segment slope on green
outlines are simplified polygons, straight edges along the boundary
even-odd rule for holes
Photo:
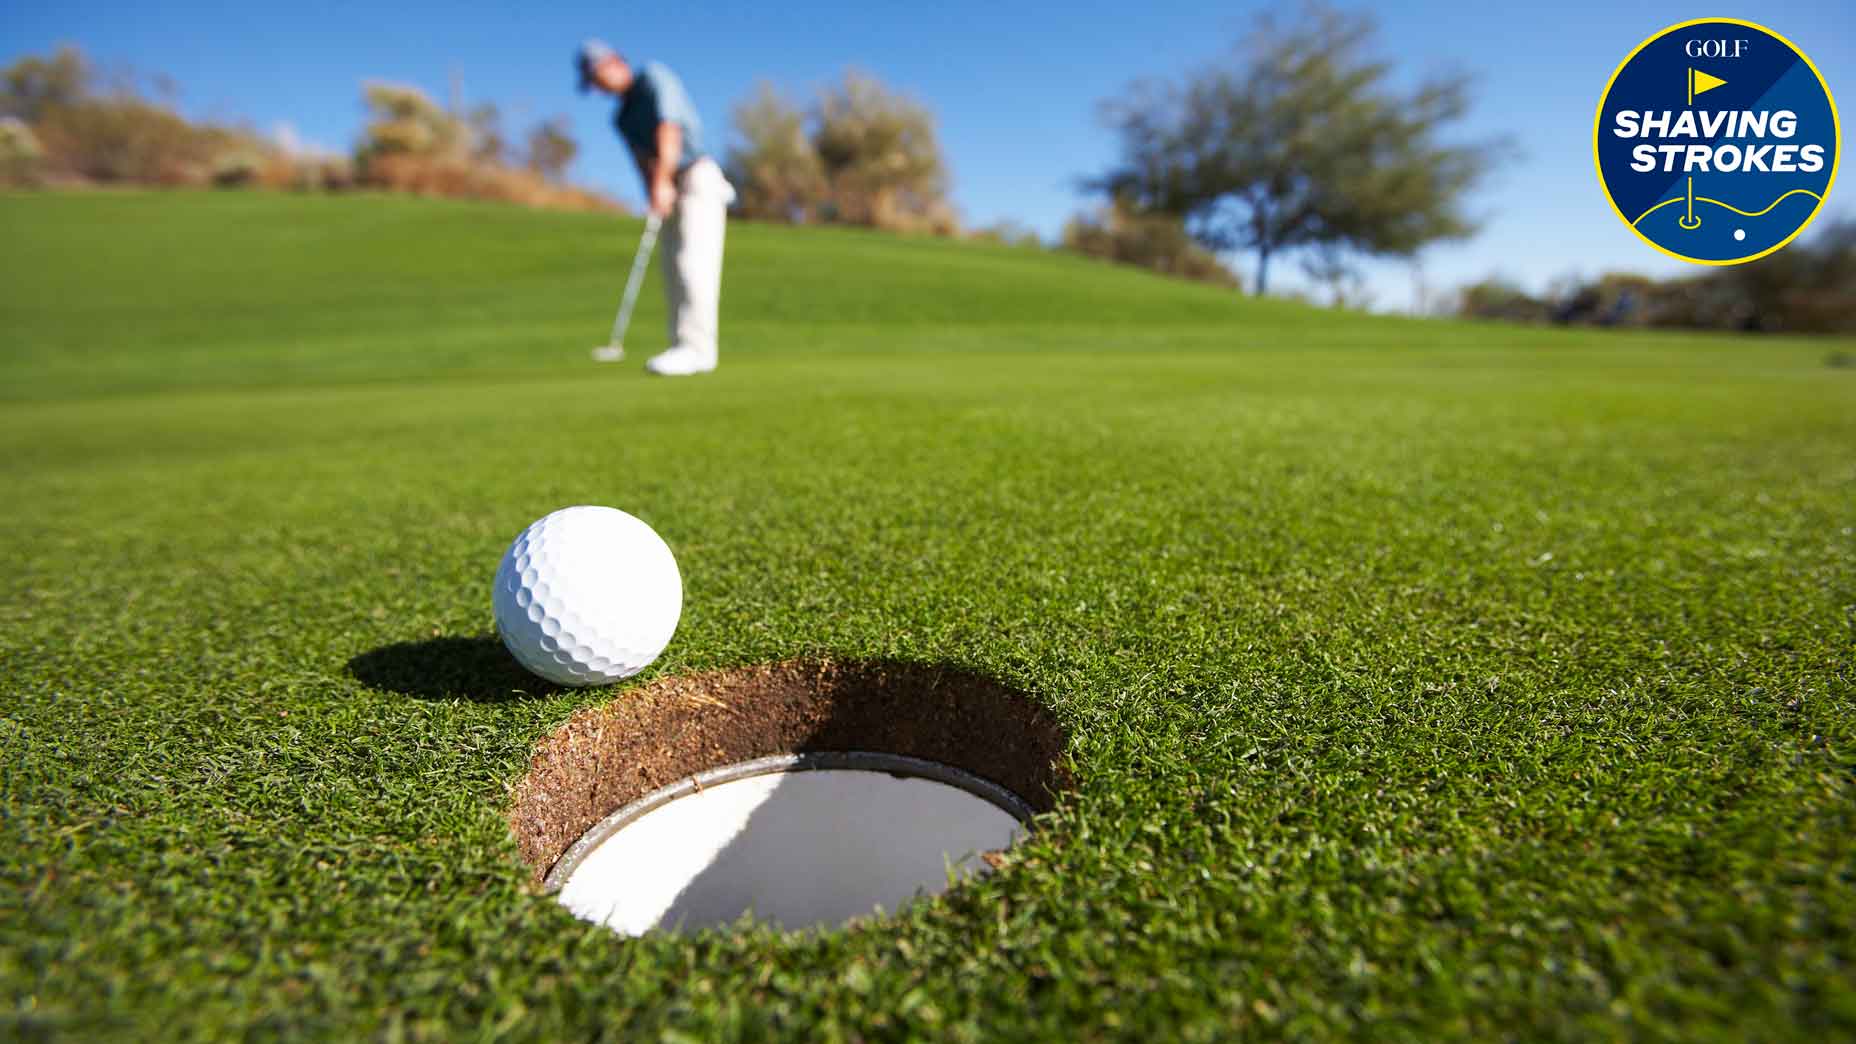
[[[404,199],[121,195],[0,197],[1,532],[13,553],[0,602],[0,1024],[10,1036],[423,1038],[928,1038],[1815,1039],[1856,1034],[1856,683],[1856,373],[1824,366],[1826,342],[1539,330],[1329,314],[1036,252],[823,230],[731,228],[721,371],[700,381],[650,382],[637,369],[663,322],[650,286],[625,365],[586,364],[611,315],[637,223]],[[667,655],[643,677],[809,654],[956,663],[1002,677],[1050,707],[1068,728],[1076,787],[1000,872],[894,917],[822,937],[742,932],[618,941],[530,891],[501,814],[535,741],[575,710],[625,689],[523,696],[494,689],[487,584],[505,542],[534,516],[580,501],[622,506],[654,524],[677,552],[687,581],[685,620]],[[368,687],[347,663],[392,648],[431,680],[414,693]]]

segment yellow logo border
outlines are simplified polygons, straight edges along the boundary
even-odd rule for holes
[[[1592,137],[1593,160],[1599,183],[1614,214],[1643,242],[1664,255],[1688,263],[1721,267],[1747,263],[1768,256],[1789,244],[1807,229],[1822,210],[1833,189],[1842,152],[1840,116],[1834,96],[1820,71],[1805,52],[1785,36],[1765,26],[1747,20],[1723,17],[1710,17],[1688,20],[1667,26],[1648,37],[1631,50],[1612,73],[1599,100],[1594,118]],[[1785,239],[1761,252],[1735,259],[1716,260],[1690,257],[1670,250],[1655,242],[1642,232],[1625,216],[1612,197],[1606,182],[1599,150],[1605,106],[1618,76],[1643,49],[1676,30],[1696,25],[1722,23],[1742,26],[1760,31],[1783,43],[1806,64],[1824,92],[1830,108],[1835,136],[1835,143],[1830,176],[1812,213]]]

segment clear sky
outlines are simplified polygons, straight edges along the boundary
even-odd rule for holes
[[[1075,182],[1114,160],[1114,140],[1096,121],[1096,103],[1138,77],[1171,75],[1219,57],[1265,5],[1237,2],[967,2],[879,4],[801,0],[640,5],[563,3],[493,4],[326,2],[290,5],[23,0],[0,7],[0,62],[72,41],[106,68],[168,74],[180,87],[179,105],[191,115],[289,127],[305,141],[346,150],[362,122],[360,87],[371,78],[419,84],[444,99],[455,76],[467,100],[495,100],[517,125],[559,112],[571,116],[583,148],[575,177],[636,202],[635,178],[606,125],[609,105],[573,92],[569,56],[582,37],[601,35],[633,58],[657,58],[676,68],[695,97],[713,138],[726,136],[730,107],[764,78],[805,95],[854,65],[918,96],[936,111],[953,171],[955,201],[970,226],[1012,217],[1054,237],[1066,217],[1088,203]],[[1473,201],[1484,230],[1469,242],[1433,248],[1423,256],[1424,282],[1440,290],[1496,271],[1538,288],[1557,275],[1624,269],[1666,274],[1684,267],[1649,250],[1615,218],[1596,183],[1589,140],[1594,109],[1612,69],[1637,43],[1667,24],[1712,14],[1746,17],[1785,35],[1810,55],[1843,102],[1856,95],[1856,0],[1775,0],[1730,10],[1657,0],[1531,4],[1412,0],[1377,6],[1385,50],[1408,73],[1459,68],[1477,76],[1481,100],[1464,134],[1509,134],[1520,152]],[[1379,307],[1408,307],[1414,286],[1410,265],[1375,265],[1370,280]],[[1856,187],[1835,189],[1824,215],[1856,215]]]

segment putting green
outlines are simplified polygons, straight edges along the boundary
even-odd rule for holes
[[[664,319],[654,273],[618,367],[585,361],[612,316],[638,223],[397,198],[114,194],[0,197],[0,531],[10,552],[0,604],[0,1022],[8,1036],[503,1039],[933,1038],[1822,1039],[1856,1034],[1856,457],[1856,372],[1823,365],[1845,342],[1537,329],[1332,314],[1052,254],[852,232],[739,225],[730,230],[721,371],[695,381],[648,381],[639,367]],[[503,547],[534,517],[573,502],[614,504],[652,523],[677,553],[686,583],[685,618],[666,655],[640,678],[805,657],[956,664],[1021,689],[1062,722],[1074,787],[998,871],[894,918],[820,938],[740,931],[620,940],[537,894],[503,817],[536,743],[576,711],[627,692],[534,686],[490,638],[489,582]]]

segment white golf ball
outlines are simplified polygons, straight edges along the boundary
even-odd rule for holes
[[[672,551],[650,526],[625,512],[602,506],[574,506],[558,510],[531,524],[508,548],[496,573],[492,602],[498,631],[509,652],[528,670],[550,681],[575,687],[604,684],[635,674],[655,660],[671,639],[680,618],[682,593],[680,576]]]

